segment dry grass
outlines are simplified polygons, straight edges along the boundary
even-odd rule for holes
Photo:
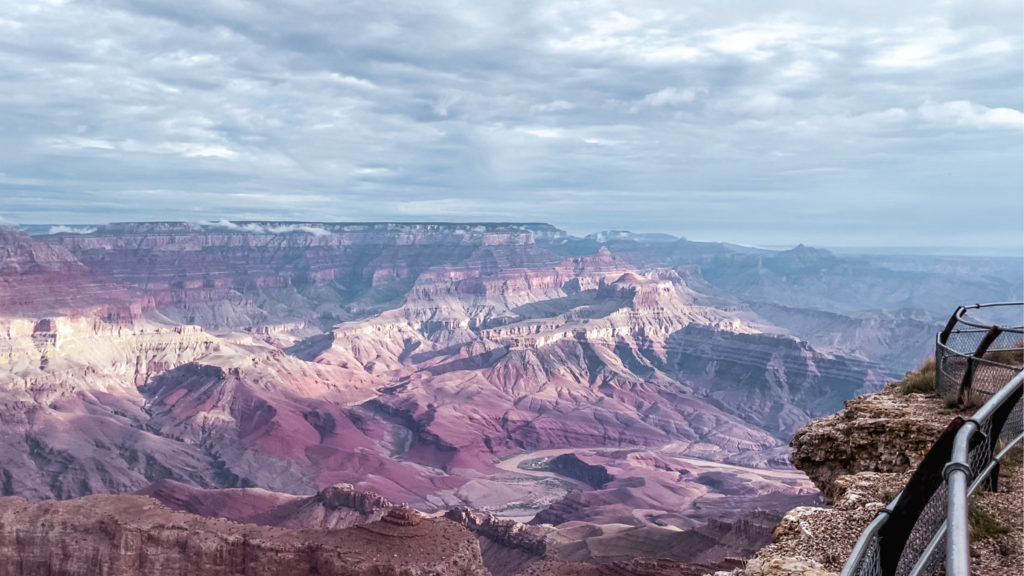
[[[936,383],[936,363],[934,358],[930,358],[917,370],[906,373],[899,386],[900,394],[921,393],[930,393],[935,391]]]
[[[989,352],[984,355],[984,359],[1006,365],[1018,367],[1024,366],[1024,348],[1020,348],[1023,344],[1020,342],[1016,344],[1014,349],[1008,349]]]
[[[977,504],[975,499],[971,499],[968,507],[969,535],[971,541],[983,540],[1008,533],[1010,529],[998,520],[989,512]]]
[[[1020,469],[1024,461],[1024,449],[1021,445],[1017,445],[1006,454],[1000,463],[1000,468],[999,477],[1010,477],[1016,474],[1020,474]],[[996,446],[997,453],[1003,450],[1003,442],[999,441]]]

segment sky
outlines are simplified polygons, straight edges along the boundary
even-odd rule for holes
[[[1017,253],[1024,244],[1024,21],[1020,0],[657,1],[310,1],[25,0],[0,3],[0,222],[81,224],[131,220],[470,221],[545,221],[578,235],[610,229],[669,233],[695,239],[766,245],[954,247]]]

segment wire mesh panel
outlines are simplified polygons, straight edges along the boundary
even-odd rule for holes
[[[967,369],[969,356],[959,353],[937,341],[936,350],[936,390],[939,395],[945,398],[956,398],[959,392],[959,387]]]
[[[946,347],[952,351],[964,355],[969,355],[973,354],[988,331],[979,329],[957,329],[950,333],[945,343]]]
[[[880,560],[880,555],[879,540],[877,534],[871,541],[860,562],[850,576],[885,576],[882,571]]]
[[[1015,405],[1001,431],[999,438],[1007,444],[1024,432],[1024,398],[1015,403]]]
[[[969,453],[969,464],[971,472],[969,482],[973,482],[978,476],[988,465],[991,460],[993,451],[993,444],[991,436],[992,423],[989,419],[982,423],[978,433],[975,438],[975,443]]]
[[[946,520],[948,497],[948,486],[943,482],[928,501],[910,533],[895,572],[895,576],[908,576],[912,569],[935,535]]]
[[[925,564],[923,569],[918,573],[918,576],[937,576],[945,574],[946,544],[946,535],[944,530],[935,548]]]

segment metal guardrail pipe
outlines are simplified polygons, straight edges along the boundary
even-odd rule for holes
[[[956,436],[950,461],[946,466],[943,473],[949,487],[947,514],[948,534],[947,532],[946,576],[970,576],[970,549],[968,518],[968,491],[971,481],[970,452],[974,438],[982,427],[981,423],[990,419],[995,411],[1001,408],[1024,388],[1024,370],[995,394],[965,423]]]
[[[969,463],[969,443],[978,429],[977,422],[972,419],[964,424],[955,439],[951,460],[946,466],[943,473],[949,489],[947,516],[948,531],[947,535],[946,568],[948,576],[969,576],[969,537],[968,528],[967,493],[971,478],[971,471]]]
[[[1019,307],[1024,306],[1024,302],[1002,302],[998,303],[976,304],[968,306],[960,306],[954,313],[951,319],[951,323],[955,325],[952,319],[954,318],[960,323],[977,328],[986,329],[990,328],[992,324],[981,324],[963,318],[964,314],[970,310],[976,310],[985,308],[1018,306]],[[1016,332],[1020,332],[1023,326],[1016,326],[1014,327],[1004,327],[1005,330]]]
[[[969,470],[955,470],[947,478],[949,489],[950,498],[947,521],[948,525],[946,559],[946,571],[948,576],[970,576],[970,554],[969,549],[967,487]]]

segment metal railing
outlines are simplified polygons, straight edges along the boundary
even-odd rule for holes
[[[1002,326],[977,320],[971,315],[980,312],[1017,312],[1018,319],[1024,311],[1024,303],[992,303],[958,307],[936,338],[936,390],[939,395],[962,404],[978,406],[986,401],[1024,367],[1024,325]]]
[[[967,529],[968,497],[985,484],[995,489],[999,461],[1024,442],[1024,414],[1022,406],[1024,391],[1024,373],[1017,358],[1022,348],[1020,327],[1003,328],[981,324],[965,316],[968,311],[999,306],[1024,307],[1024,303],[980,305],[958,308],[936,340],[936,389],[940,395],[968,406],[984,402],[969,420],[956,418],[938,439],[901,493],[886,506],[863,532],[842,571],[840,576],[915,576],[939,574],[945,562],[947,576],[970,576],[969,539]],[[998,442],[1005,446],[997,452]]]
[[[1021,421],[1021,400],[1024,395],[1024,370],[1006,386],[1000,390],[973,415],[960,429],[955,440],[951,459],[943,471],[949,491],[948,519],[949,529],[946,564],[947,574],[955,576],[970,576],[970,561],[967,498],[985,482],[989,482],[994,489],[996,480],[990,478],[993,473],[998,474],[998,465],[1002,458],[1022,442],[1024,425]],[[1003,449],[996,454],[997,438],[1005,438],[1008,431],[1012,437]]]

